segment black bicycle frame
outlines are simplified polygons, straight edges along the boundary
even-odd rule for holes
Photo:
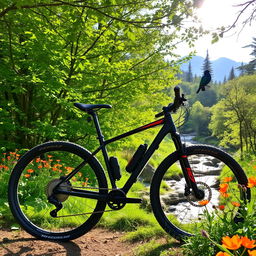
[[[106,146],[111,143],[117,141],[121,139],[145,130],[159,125],[163,125],[163,126],[158,133],[149,147],[146,151],[142,159],[135,168],[126,182],[124,186],[121,190],[126,194],[134,183],[136,182],[138,177],[149,160],[154,153],[159,147],[159,145],[166,135],[170,133],[175,145],[178,154],[181,167],[187,184],[187,188],[190,189],[191,188],[198,199],[203,198],[200,190],[198,190],[193,174],[191,170],[190,165],[187,159],[185,148],[182,143],[180,137],[179,132],[178,134],[171,115],[169,112],[164,113],[165,117],[156,121],[152,122],[140,127],[127,132],[118,136],[112,138],[108,140],[104,140],[104,137],[101,131],[99,123],[98,118],[95,112],[91,112],[96,129],[100,146],[92,153],[92,157],[102,150],[102,152],[107,169],[111,184],[112,189],[116,189],[115,179],[113,178],[109,162],[109,158]],[[81,190],[63,191],[56,185],[55,193],[61,193],[70,195],[90,198],[102,200],[107,200],[106,197],[94,192]],[[60,182],[61,183],[68,180],[74,176],[88,161],[88,159],[84,161]]]

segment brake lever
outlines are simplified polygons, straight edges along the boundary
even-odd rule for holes
[[[180,99],[181,101],[181,105],[185,106],[183,105],[185,105],[184,102],[188,100],[186,99],[184,94],[183,93]]]

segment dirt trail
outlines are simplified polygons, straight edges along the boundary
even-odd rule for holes
[[[120,238],[125,234],[118,232],[112,232],[102,229],[96,228],[91,231],[83,236],[79,238],[69,242],[57,242],[37,240],[25,232],[23,231],[12,231],[0,230],[0,256],[56,256],[54,255],[63,256],[84,256],[82,255],[91,256],[132,256],[135,245],[127,243],[121,242]]]

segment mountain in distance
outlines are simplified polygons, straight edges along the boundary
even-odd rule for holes
[[[228,58],[222,57],[218,59],[213,61],[211,59],[210,61],[212,65],[212,71],[213,78],[212,76],[212,81],[217,82],[223,82],[224,78],[228,79],[232,67],[234,68],[235,74],[235,75],[239,77],[240,71],[236,69],[237,67],[241,66],[242,62],[237,62]],[[187,72],[189,63],[190,61],[193,75],[200,76],[204,75],[203,74],[203,69],[202,71],[203,63],[205,58],[204,58],[200,56],[195,56],[189,61],[181,65],[181,70],[185,72]]]

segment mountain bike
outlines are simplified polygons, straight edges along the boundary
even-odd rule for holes
[[[217,206],[222,200],[218,194],[220,185],[225,179],[229,179],[229,190],[224,192],[234,199],[250,199],[250,190],[246,189],[247,177],[238,163],[228,154],[221,150],[211,146],[203,145],[186,146],[182,141],[174,123],[172,115],[186,102],[184,94],[180,95],[180,87],[174,87],[175,96],[174,102],[162,108],[162,112],[156,114],[157,120],[112,138],[105,140],[100,127],[97,111],[103,109],[110,109],[111,105],[103,104],[88,104],[74,103],[75,107],[90,115],[95,125],[99,147],[92,153],[86,149],[74,143],[59,141],[47,142],[33,148],[23,155],[17,163],[11,174],[9,183],[8,196],[10,208],[14,216],[22,227],[30,234],[41,239],[57,240],[62,241],[74,239],[84,234],[94,227],[105,212],[120,210],[127,204],[140,204],[143,199],[126,196],[130,189],[137,180],[143,169],[164,138],[169,134],[177,150],[165,158],[156,170],[152,178],[150,188],[150,199],[152,210],[157,220],[164,230],[172,236],[178,239],[193,235],[202,229],[202,221],[205,211],[212,211],[213,206]],[[121,177],[121,173],[117,157],[109,156],[106,145],[126,137],[160,125],[162,126],[150,145],[144,144],[140,145],[126,167],[126,171],[130,174],[123,187],[118,188],[116,184]],[[107,172],[103,168],[96,156],[101,150]],[[177,182],[172,178],[178,175]]]

